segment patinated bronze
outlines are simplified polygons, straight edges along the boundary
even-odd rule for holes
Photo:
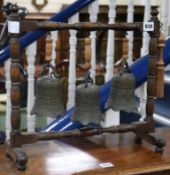
[[[64,105],[63,86],[62,79],[57,75],[54,68],[49,64],[48,64],[44,66],[44,71],[46,67],[53,68],[52,72],[49,74],[40,76],[37,80],[36,83],[36,91],[34,107],[33,108],[31,114],[35,114],[38,117],[50,117],[55,118],[60,115],[64,113]]]
[[[72,120],[76,120],[78,121],[84,125],[94,124],[98,124],[99,126],[101,119],[102,121],[102,115],[99,104],[100,94],[99,88],[97,85],[93,84],[93,80],[91,78],[89,74],[88,74],[86,78],[84,83],[77,86],[76,90],[75,107],[75,111],[72,118],[74,119]]]
[[[133,74],[129,72],[129,70],[127,62],[125,61],[122,66],[122,68],[120,72],[121,73],[114,76],[113,75],[112,81],[112,85],[110,95],[106,104],[106,108],[112,108],[112,109],[117,111],[122,110],[128,112],[137,112],[137,106],[135,96],[135,85],[136,83],[135,78]]]
[[[144,23],[128,23],[104,24],[88,23],[68,24],[45,22],[41,23],[37,22],[32,22],[20,21],[20,18],[18,14],[12,14],[8,20],[8,25],[11,22],[15,22],[16,26],[17,27],[15,31],[13,29],[9,29],[10,43],[10,54],[12,62],[11,65],[11,79],[12,83],[11,92],[11,102],[12,106],[11,117],[11,123],[12,129],[10,139],[10,141],[6,143],[7,153],[16,164],[19,170],[23,170],[26,169],[27,157],[26,153],[22,150],[22,144],[34,143],[40,140],[47,140],[60,138],[79,137],[91,136],[96,134],[109,133],[114,133],[131,132],[135,133],[136,137],[136,143],[141,143],[142,139],[157,147],[156,148],[155,151],[161,153],[165,144],[165,140],[152,134],[155,129],[154,116],[153,118],[154,108],[154,99],[156,95],[156,62],[158,55],[158,49],[157,51],[158,43],[158,39],[160,35],[160,23],[157,17],[158,13],[157,9],[153,9],[151,13],[152,16],[150,21],[154,25],[152,30],[148,31],[150,35],[149,50],[148,69],[147,90],[146,117],[144,121],[132,122],[134,123],[123,125],[113,126],[105,128],[99,128],[82,130],[64,131],[32,133],[25,133],[21,132],[20,127],[20,105],[19,107],[20,99],[20,71],[19,67],[20,55],[20,50],[19,37],[21,30],[39,30],[37,29],[52,30],[71,29],[88,31],[91,30],[101,30],[105,29],[120,30],[128,31],[133,30],[143,31],[143,27]]]

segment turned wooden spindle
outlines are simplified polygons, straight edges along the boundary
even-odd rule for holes
[[[122,59],[127,59],[128,57],[128,40],[129,42],[128,38],[123,38],[122,51]]]
[[[27,161],[27,156],[24,150],[21,148],[22,144],[22,134],[20,128],[20,123],[21,119],[20,114],[20,85],[21,81],[20,76],[20,64],[21,54],[19,38],[20,34],[20,20],[21,20],[19,15],[14,13],[15,14],[11,14],[8,18],[8,32],[10,49],[11,65],[10,69],[11,83],[11,93],[10,91],[11,97],[11,126],[10,141],[6,141],[6,148],[7,154],[16,164],[18,169],[23,170],[27,167],[25,165]]]
[[[92,53],[91,48],[91,38],[85,38],[85,64],[89,69],[91,66],[91,57]]]
[[[151,11],[151,14],[152,16],[150,21],[154,22],[154,30],[151,32],[149,32],[150,36],[149,49],[148,69],[147,88],[147,94],[146,111],[146,116],[145,120],[148,121],[153,121],[154,105],[154,99],[156,95],[156,67],[157,53],[158,41],[160,34],[160,23],[157,16],[158,14],[158,10],[155,8],[154,7]],[[152,130],[153,129],[154,131],[154,128],[150,129]]]
[[[164,95],[164,69],[163,54],[163,49],[165,45],[165,38],[162,32],[161,34],[158,41],[158,58],[157,62],[156,77],[157,78],[156,81],[156,97],[158,98],[162,98]]]
[[[49,62],[52,60],[52,41],[51,34],[48,34],[46,40],[46,48],[45,52],[46,54],[45,59],[48,63]]]
[[[20,70],[19,66],[20,62],[20,53],[19,32],[20,17],[16,14],[12,14],[8,19],[8,30],[10,38],[9,42],[10,44],[10,49],[11,65],[10,69],[11,83],[11,103],[12,107],[11,112],[11,124],[12,128],[10,140],[10,143],[12,147],[17,147],[21,146],[20,137],[20,80]],[[14,30],[11,24],[15,24],[16,26],[16,28]]]
[[[61,42],[62,38],[61,35],[61,31],[58,31],[56,43],[56,62],[57,64],[61,62],[62,60],[61,46],[62,45]]]
[[[129,42],[128,38],[123,38],[122,49],[122,58],[117,61],[114,65],[114,74],[118,74],[117,75],[119,74],[123,63],[127,61],[128,55],[128,40]]]
[[[80,65],[83,69],[87,70],[91,68],[91,53],[92,55],[91,46],[91,39],[89,38],[85,38],[85,46],[84,51],[85,49],[84,53],[85,51],[85,63],[81,65]]]

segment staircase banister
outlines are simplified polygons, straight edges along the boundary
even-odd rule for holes
[[[134,76],[135,76],[136,80],[136,88],[143,84],[146,80],[147,79],[148,61],[148,54],[147,54],[143,56],[136,61],[129,67]],[[111,81],[108,81],[108,82],[101,86],[100,89],[100,106],[103,113],[105,110],[105,105],[106,101],[108,98],[111,87]],[[164,64],[165,66],[169,64],[170,62],[170,38],[169,36],[166,40],[164,49],[163,50],[163,56]]]
[[[133,74],[136,78],[137,82],[136,80],[136,87],[138,87],[145,82],[147,78],[148,62],[148,54],[146,54],[136,61],[130,66],[130,68]],[[168,37],[165,42],[165,46],[163,50],[163,58],[165,66],[170,63],[170,55],[169,51],[170,45],[170,37]]]
[[[49,21],[63,21],[67,19],[82,9],[87,6],[95,0],[78,0],[76,1],[58,13],[54,15],[54,16],[49,19]],[[20,38],[20,42],[21,48],[24,48],[31,44],[31,43],[35,41],[46,33],[45,31],[37,31],[35,32],[29,32]],[[1,50],[0,51],[0,64],[7,60],[8,59],[10,55],[9,54],[9,46],[7,46]]]
[[[63,21],[67,19],[86,6],[93,2],[95,0],[79,0],[75,2],[67,7],[63,10],[58,13],[48,20],[51,21]],[[146,80],[147,76],[147,65],[148,55],[144,55],[142,58],[137,60],[130,68],[137,80],[136,85],[136,87],[138,87]],[[44,34],[47,33],[44,31],[38,31],[34,32],[29,32],[22,37],[20,39],[21,48],[24,48],[36,40]],[[4,49],[0,50],[0,63],[2,63],[9,58],[9,46],[6,46]],[[170,38],[168,38],[164,49],[164,59],[165,65],[169,63],[170,59],[169,54],[167,56],[168,51],[166,48],[170,47],[170,42],[168,42],[170,39]]]

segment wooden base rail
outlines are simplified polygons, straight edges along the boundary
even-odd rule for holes
[[[78,129],[71,131],[60,131],[54,132],[56,131],[50,132],[46,132],[34,133],[30,134],[28,133],[24,134],[21,136],[24,144],[25,142],[25,140],[29,139],[31,136],[32,138],[31,144],[32,142],[36,142],[40,140],[52,140],[64,138],[82,137],[86,137],[95,135],[99,135],[105,133],[121,133],[126,132],[135,131],[136,125],[136,124],[123,124],[121,125],[104,128],[86,129]],[[146,122],[145,125],[147,124]]]
[[[93,128],[78,129],[71,131],[60,131],[54,132],[56,131],[50,132],[30,133],[24,133],[21,135],[21,139],[23,143],[33,143],[37,142],[41,140],[54,140],[64,138],[68,138],[85,137],[97,135],[100,135],[106,133],[118,133],[133,132],[136,134],[136,138],[141,139],[143,139],[154,145],[156,145],[156,147],[158,153],[158,148],[160,149],[159,151],[162,151],[162,147],[165,146],[165,141],[162,139],[158,137],[153,138],[155,137],[147,134],[150,133],[150,129],[152,129],[153,128],[152,123],[142,122],[143,121],[139,122],[135,122],[131,124],[122,124],[104,128],[99,128],[91,129]]]
[[[138,145],[139,144],[144,140],[153,145],[156,146],[155,151],[155,152],[162,153],[163,149],[163,148],[166,144],[165,140],[157,136],[149,134],[153,128],[153,122],[135,122],[131,124],[124,124],[116,126],[113,126],[105,128],[86,129],[82,129],[78,130],[78,129],[71,131],[66,131],[50,132],[30,133],[23,133],[19,135],[18,136],[17,140],[22,144],[26,144],[35,143],[42,140],[54,140],[64,138],[82,137],[86,137],[96,135],[100,135],[104,133],[115,133],[134,132],[136,135],[135,141]],[[10,143],[8,141],[6,144],[7,151],[7,155],[16,163],[18,169],[21,170],[25,170],[26,168],[26,164],[28,160],[27,156],[24,150],[20,147],[12,147]]]
[[[19,170],[26,170],[26,164],[28,159],[26,154],[21,148],[23,144],[34,143],[40,140],[48,140],[62,138],[79,137],[83,137],[102,134],[103,133],[113,133],[134,132],[136,136],[135,142],[140,144],[143,139],[156,147],[155,151],[161,153],[165,144],[164,139],[158,137],[152,134],[155,129],[153,113],[154,113],[154,99],[156,96],[156,62],[158,58],[158,45],[158,40],[160,36],[160,22],[157,17],[158,13],[157,9],[153,9],[151,13],[152,16],[150,21],[145,23],[120,23],[112,24],[84,23],[70,24],[50,22],[23,22],[17,14],[13,14],[9,17],[8,22],[8,31],[10,38],[10,45],[11,67],[11,79],[12,83],[11,92],[11,122],[12,130],[10,136],[10,142],[6,143],[7,150],[7,154],[16,164]],[[26,30],[36,30],[40,29],[47,30],[55,30],[70,29],[87,31],[96,30],[110,29],[123,31],[134,30],[145,31],[150,34],[149,51],[148,68],[147,91],[146,114],[145,120],[142,122],[137,122],[129,124],[115,126],[104,128],[89,129],[68,131],[54,132],[26,133],[22,133],[20,129],[20,67],[19,69],[20,57],[21,53],[20,48],[19,38],[21,31]],[[163,52],[160,48],[159,52]]]
[[[136,136],[135,141],[138,145],[139,144],[144,140],[153,145],[156,146],[155,151],[156,152],[161,153],[163,150],[163,148],[166,144],[165,140],[157,136],[150,134],[150,132],[153,128],[153,122],[145,122],[139,121],[141,122],[135,122],[131,124],[123,124],[115,126],[107,127],[108,128],[82,129],[78,130],[78,129],[71,131],[62,131],[50,132],[30,133],[22,133],[19,137],[18,135],[18,140],[20,140],[21,144],[29,144],[44,140],[54,140],[64,138],[86,137],[91,136],[104,134],[102,133],[117,133],[134,132]],[[23,170],[26,168],[26,164],[28,159],[26,154],[24,150],[20,147],[16,147],[16,148],[11,147],[10,143],[6,143],[7,147],[7,154],[16,164],[18,169]]]

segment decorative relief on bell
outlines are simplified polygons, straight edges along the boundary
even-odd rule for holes
[[[49,75],[45,75],[38,78],[36,82],[36,94],[35,99],[34,106],[32,110],[31,114],[34,114],[39,117],[44,116],[55,118],[65,112],[64,107],[63,88],[63,84],[61,78],[59,78],[56,74],[53,74]]]
[[[98,86],[94,85],[92,79],[88,76],[83,84],[77,86],[76,91],[76,97],[75,104],[76,102],[75,111],[72,118],[73,120],[77,120],[78,121],[84,125],[95,124],[99,125],[101,120],[102,120],[102,115],[99,104],[100,91]]]
[[[119,75],[115,75],[112,80],[112,85],[110,94],[108,100],[106,104],[106,108],[111,108],[116,111],[121,110],[128,112],[137,112],[137,107],[135,95],[135,83],[136,83],[134,75],[129,71],[127,63],[123,66],[123,67]]]

